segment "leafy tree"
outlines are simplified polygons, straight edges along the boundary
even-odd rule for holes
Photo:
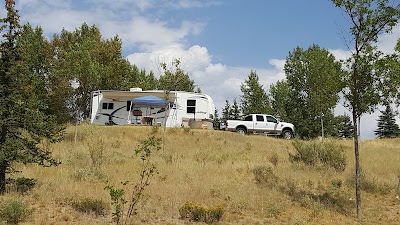
[[[281,80],[283,81],[277,81],[277,83],[275,84],[271,84],[270,89],[271,104],[274,114],[278,117],[283,121],[287,121],[290,120],[288,114],[289,110],[290,111],[289,107],[290,99],[290,88],[287,81],[285,80]]]
[[[242,114],[245,115],[255,113],[264,113],[269,114],[273,112],[270,105],[269,99],[265,91],[263,86],[259,82],[259,78],[255,71],[251,71],[244,83],[242,83],[240,87],[243,94],[240,97]]]
[[[60,140],[64,128],[56,123],[54,118],[48,111],[48,96],[46,90],[46,69],[47,65],[43,56],[43,50],[42,45],[46,45],[46,42],[42,35],[40,27],[34,30],[28,25],[20,29],[18,11],[14,8],[16,3],[12,0],[5,0],[5,7],[8,15],[0,20],[2,38],[0,44],[0,104],[2,107],[0,109],[0,193],[4,193],[6,181],[6,173],[13,171],[13,163],[35,163],[45,166],[59,165],[58,161],[52,158],[51,153],[46,147],[49,142]]]
[[[240,109],[238,104],[236,98],[233,100],[233,104],[230,108],[229,115],[229,119],[235,120],[239,120],[241,116],[240,115]]]
[[[354,130],[354,139],[356,186],[356,205],[357,217],[361,217],[361,197],[360,186],[361,182],[360,175],[359,147],[358,126],[357,122],[363,114],[373,112],[378,104],[382,102],[381,95],[383,90],[380,81],[384,79],[386,74],[382,73],[382,69],[387,68],[386,63],[379,63],[384,58],[382,53],[377,50],[376,45],[379,34],[386,32],[390,32],[397,23],[400,16],[400,5],[387,0],[332,0],[333,4],[341,9],[348,18],[348,20],[351,24],[350,33],[353,39],[347,43],[347,46],[351,46],[352,55],[350,59],[345,62],[347,73],[343,80],[346,87],[343,92],[348,107],[352,113],[352,117]]]
[[[95,26],[88,26],[85,22],[81,27],[72,32],[66,30],[62,30],[60,35],[55,35],[51,43],[54,53],[52,65],[52,70],[49,76],[52,82],[52,91],[54,94],[54,100],[60,108],[61,115],[66,112],[75,116],[75,111],[79,117],[88,117],[90,108],[91,92],[100,89],[113,89],[117,90],[126,88],[129,77],[131,74],[131,67],[128,61],[122,58],[121,41],[117,36],[111,39],[103,40],[99,29]]]
[[[284,69],[286,74],[288,88],[285,89],[284,83],[281,83],[281,92],[279,97],[288,102],[286,106],[282,102],[274,103],[282,109],[286,109],[285,115],[293,123],[297,125],[297,133],[303,138],[313,138],[321,135],[324,136],[324,127],[333,125],[328,123],[333,117],[333,110],[336,105],[339,98],[338,94],[342,88],[341,83],[341,75],[342,77],[341,65],[329,51],[316,45],[313,45],[306,50],[299,47],[296,48],[288,55]]]
[[[391,105],[387,105],[385,110],[381,111],[380,110],[381,114],[379,117],[378,122],[378,127],[376,131],[375,129],[375,135],[379,138],[392,138],[399,137],[400,135],[400,130],[399,126],[396,122],[395,116],[390,106]]]
[[[176,60],[172,62],[171,68],[168,68],[168,67],[166,63],[162,63],[161,66],[164,72],[163,75],[160,76],[159,81],[159,89],[163,90],[174,91],[183,91],[194,92],[194,81],[190,79],[189,75],[183,71],[180,66],[180,61],[181,60],[177,59]]]

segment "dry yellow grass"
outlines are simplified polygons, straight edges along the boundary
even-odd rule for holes
[[[223,206],[226,212],[219,224],[400,224],[400,200],[396,199],[396,189],[400,172],[400,139],[361,141],[361,164],[366,178],[379,187],[388,187],[389,191],[385,194],[378,192],[372,193],[362,192],[362,218],[359,222],[355,217],[355,213],[351,210],[346,214],[307,199],[295,200],[283,190],[287,184],[292,184],[297,188],[311,193],[331,189],[333,180],[345,181],[352,177],[354,160],[352,141],[346,140],[336,140],[345,147],[348,161],[346,170],[340,173],[327,169],[312,169],[289,162],[288,152],[293,150],[291,141],[261,136],[242,136],[235,133],[219,131],[172,129],[167,129],[165,149],[156,153],[153,158],[159,172],[152,180],[146,191],[147,198],[141,202],[137,215],[132,217],[131,224],[193,224],[179,218],[179,208],[187,201],[208,207]],[[74,127],[68,127],[65,140],[52,146],[54,156],[63,162],[57,167],[45,168],[34,165],[16,165],[23,172],[12,176],[35,178],[39,184],[26,195],[18,196],[29,203],[35,209],[31,217],[24,224],[85,224],[92,225],[113,224],[111,220],[111,206],[106,216],[90,215],[75,211],[68,202],[85,198],[101,199],[109,204],[110,198],[105,188],[107,182],[121,189],[120,182],[129,180],[133,184],[137,183],[140,166],[138,157],[134,155],[134,149],[153,132],[151,127],[111,127],[82,125],[78,130],[78,141],[74,143]],[[258,166],[270,166],[279,180],[276,186],[264,186],[256,183],[252,169]],[[350,185],[344,184],[339,191],[346,199],[348,205],[354,205],[354,191]],[[93,170],[89,147],[96,150],[104,149],[98,169]],[[11,192],[1,198],[13,198],[17,195]],[[274,156],[278,165],[274,166],[269,160]],[[162,128],[155,133],[162,138]],[[129,194],[132,186],[124,186]]]

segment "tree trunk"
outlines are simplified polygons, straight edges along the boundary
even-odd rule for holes
[[[6,190],[6,175],[7,163],[4,161],[0,163],[0,194],[4,194]]]
[[[355,111],[353,109],[353,115],[354,135],[354,140],[355,160],[355,164],[356,184],[356,208],[357,218],[361,219],[361,196],[360,187],[361,183],[360,176],[360,171],[359,152],[359,147],[358,122],[358,118]]]

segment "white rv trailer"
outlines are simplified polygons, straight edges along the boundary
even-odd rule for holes
[[[139,124],[157,124],[168,127],[180,127],[186,125],[190,119],[197,120],[211,120],[214,118],[215,108],[214,102],[210,96],[205,94],[177,91],[172,91],[167,94],[164,90],[149,90],[143,91],[139,88],[131,88],[130,91],[100,90],[92,92],[91,113],[91,123],[102,125],[116,125]],[[145,97],[159,99],[158,104],[154,104],[152,101],[138,103],[134,100],[145,98]],[[166,104],[159,104],[164,102]]]

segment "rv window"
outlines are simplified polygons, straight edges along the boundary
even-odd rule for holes
[[[195,113],[196,109],[196,100],[187,100],[187,113]]]
[[[114,103],[103,103],[102,105],[102,109],[113,109],[114,107]]]

